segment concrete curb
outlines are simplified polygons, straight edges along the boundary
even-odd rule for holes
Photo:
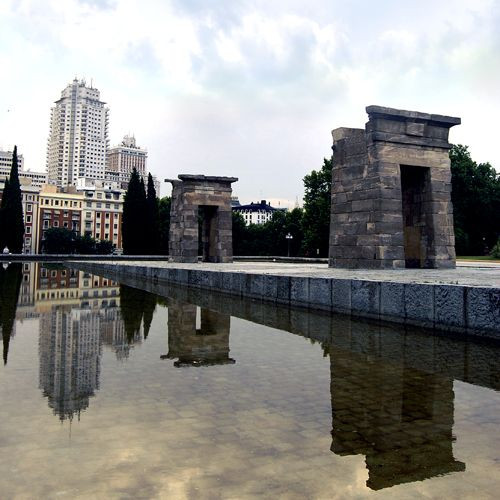
[[[481,336],[500,339],[500,289],[459,285],[423,283],[400,283],[388,281],[295,276],[197,269],[177,267],[156,267],[149,265],[127,265],[90,262],[70,262],[66,263],[81,270],[99,274],[108,274],[119,282],[121,276],[163,283],[171,283],[216,291],[227,294],[306,308],[351,314],[355,316]]]

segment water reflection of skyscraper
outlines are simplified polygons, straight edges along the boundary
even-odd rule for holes
[[[177,302],[171,299],[167,300],[168,308],[168,354],[161,357],[171,359],[179,358],[174,363],[175,367],[188,366],[202,366],[211,365],[234,364],[235,360],[229,357],[230,315],[223,314],[191,304]],[[197,310],[199,313],[200,327],[197,329]]]
[[[332,346],[328,348],[331,366],[332,436],[331,451],[342,456],[362,454],[366,456],[366,464],[369,474],[367,486],[376,490],[404,483],[418,481],[444,474],[465,470],[465,464],[454,459],[452,445],[454,438],[452,434],[454,406],[453,379],[405,367],[403,363],[392,365],[363,354],[346,351]]]
[[[132,336],[126,336],[127,324],[121,312],[118,285],[113,281],[83,273],[76,274],[75,287],[67,288],[69,274],[57,269],[39,272],[52,279],[45,281],[39,280],[36,304],[40,319],[39,326],[40,388],[48,399],[49,405],[62,420],[72,418],[88,407],[90,399],[99,388],[100,364],[103,344],[111,347],[119,360],[128,357],[132,345],[143,341],[143,327],[141,323]]]

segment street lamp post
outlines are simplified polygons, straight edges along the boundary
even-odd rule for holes
[[[288,257],[290,257],[290,244],[293,237],[289,232],[285,237],[287,239],[288,247]]]

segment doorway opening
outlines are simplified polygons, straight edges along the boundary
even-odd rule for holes
[[[203,263],[204,262],[217,262],[217,224],[218,206],[200,205],[198,209],[199,229],[199,248]]]
[[[429,202],[430,186],[430,169],[427,167],[409,166],[401,165],[401,179],[403,222],[405,268],[423,268],[428,267],[428,261],[427,259],[432,242],[432,238],[431,229],[429,225],[429,216],[428,212],[430,204]]]

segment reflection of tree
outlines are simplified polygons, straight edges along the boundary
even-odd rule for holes
[[[4,364],[7,364],[9,345],[14,324],[17,305],[22,278],[22,273],[21,264],[11,264],[5,269],[0,265],[0,331],[2,335],[3,347],[3,356]]]
[[[146,291],[124,285],[120,285],[120,299],[121,313],[128,342],[131,343],[140,336],[140,330],[142,322],[144,327],[144,338],[147,338],[149,331],[152,319],[156,306],[156,296]]]

